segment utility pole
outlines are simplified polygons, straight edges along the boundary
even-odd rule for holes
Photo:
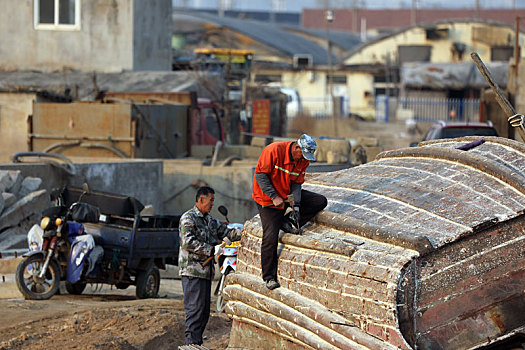
[[[412,0],[411,15],[411,25],[416,25],[417,23],[417,0]]]
[[[329,29],[330,25],[334,20],[334,14],[333,10],[326,10],[325,13],[326,27],[327,49],[327,60],[328,68],[326,77],[327,83],[327,88],[328,88],[331,101],[332,111],[332,118],[334,126],[334,132],[336,137],[338,136],[337,119],[338,115],[336,112],[335,98],[334,96],[332,78],[333,80],[333,74],[332,53],[331,46],[330,33]]]

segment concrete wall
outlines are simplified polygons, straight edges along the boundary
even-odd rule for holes
[[[172,11],[171,0],[157,0],[151,1],[135,0],[133,11],[134,15],[133,40],[133,64],[134,70],[166,70],[171,71],[172,55],[171,45],[172,25]]]
[[[256,161],[248,162],[242,165],[226,166],[204,166],[200,160],[163,160],[164,166],[164,185],[163,192],[164,210],[171,214],[181,214],[195,205],[196,190],[200,181],[204,182],[216,190],[215,204],[211,214],[218,219],[224,220],[223,216],[216,209],[221,205],[227,206],[229,213],[228,218],[233,222],[243,222],[257,213],[255,203],[251,198],[253,172],[255,168]]]
[[[150,204],[155,208],[162,208],[161,191],[163,180],[163,173],[162,162],[145,160],[114,162],[99,161],[89,162],[78,161],[75,165],[77,172],[76,176],[68,176],[62,169],[46,164],[35,164],[23,163],[11,164],[5,163],[0,165],[1,170],[20,170],[23,176],[39,177],[43,180],[42,187],[49,190],[65,185],[81,186],[84,182],[88,183],[91,190],[108,192],[131,196],[135,197],[145,205]]]
[[[0,65],[3,69],[22,70],[37,69],[43,71],[51,71],[69,69],[75,69],[87,71],[114,72],[125,70],[171,70],[171,0],[140,1],[112,0],[80,1],[81,7],[80,28],[67,30],[59,29],[50,30],[34,29],[34,0],[5,1],[0,15]],[[139,26],[134,31],[133,24]]]

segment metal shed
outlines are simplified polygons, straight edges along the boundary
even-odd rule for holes
[[[328,199],[328,206],[301,236],[285,234],[281,238],[278,277],[282,287],[272,291],[266,289],[261,279],[260,252],[262,230],[258,215],[246,223],[240,248],[237,272],[228,276],[225,292],[228,301],[227,310],[233,317],[229,348],[346,349],[413,349],[468,349],[525,338],[525,145],[516,141],[493,137],[483,138],[486,142],[465,152],[456,148],[480,138],[478,136],[422,143],[419,147],[383,152],[371,163],[331,173],[315,174],[309,177],[305,188],[324,194]]]

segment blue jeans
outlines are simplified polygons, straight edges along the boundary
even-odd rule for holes
[[[185,331],[185,345],[194,344],[202,345],[203,341],[202,337],[207,323],[209,319],[210,311],[211,287],[211,280],[194,277],[182,276],[182,283],[184,298],[184,306],[186,314]]]

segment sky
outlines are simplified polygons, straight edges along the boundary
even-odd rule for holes
[[[268,11],[272,9],[272,5],[277,11],[292,12],[301,12],[301,8],[316,8],[320,7],[345,8],[351,8],[357,3],[360,8],[378,9],[379,8],[410,8],[415,1],[417,8],[468,8],[475,9],[478,2],[481,9],[490,9],[497,8],[508,9],[517,8],[521,9],[525,8],[525,0],[172,0],[175,7],[182,7],[185,5],[191,8],[218,8],[219,1],[223,1],[226,7],[231,6],[234,10],[257,11]]]

